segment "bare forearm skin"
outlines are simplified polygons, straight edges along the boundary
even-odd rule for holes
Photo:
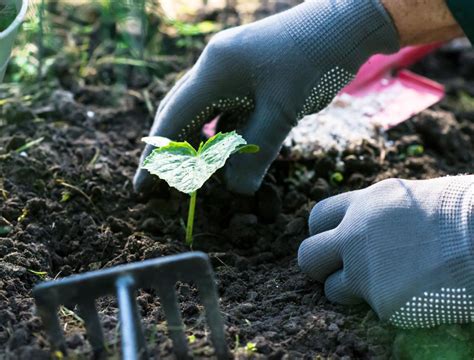
[[[401,45],[403,46],[446,41],[462,36],[463,32],[461,28],[457,23],[446,4],[445,0],[382,0],[383,4],[393,19],[396,27],[399,33]]]

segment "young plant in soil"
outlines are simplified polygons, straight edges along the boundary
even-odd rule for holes
[[[12,22],[13,22],[17,14],[17,11],[15,5],[13,1],[0,0],[0,32],[1,32],[8,28]]]
[[[203,185],[218,169],[222,168],[229,157],[236,153],[255,153],[259,151],[259,147],[255,145],[249,145],[242,136],[233,131],[228,133],[219,133],[208,139],[205,143],[201,142],[197,150],[187,142],[175,142],[163,137],[146,137],[141,139],[148,144],[157,147],[143,162],[142,168],[157,176],[179,191],[190,195],[190,199],[186,232],[186,243],[191,246],[193,242],[193,230],[197,192]]]

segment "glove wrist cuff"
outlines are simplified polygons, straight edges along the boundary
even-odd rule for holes
[[[439,209],[440,229],[440,235],[442,240],[443,252],[453,279],[469,289],[474,289],[474,175],[460,176],[454,179],[444,191],[441,197],[441,201]]]
[[[326,59],[326,63],[344,67],[348,71],[355,73],[362,64],[371,56],[378,53],[394,53],[400,49],[399,36],[391,18],[379,0],[369,0],[365,1],[353,0],[340,0],[336,1],[324,0],[313,1],[309,0],[285,13],[281,18],[288,32],[296,43],[317,67],[322,56]]]

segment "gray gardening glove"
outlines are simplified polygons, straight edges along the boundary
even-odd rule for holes
[[[276,157],[285,138],[297,121],[307,114],[317,112],[324,108],[333,98],[352,78],[362,64],[374,53],[389,53],[397,51],[399,47],[398,35],[387,12],[378,0],[319,0],[308,1],[285,12],[251,24],[223,31],[213,38],[194,67],[179,81],[161,103],[150,135],[162,136],[177,140],[187,139],[200,132],[203,125],[219,113],[233,114],[234,123],[224,124],[225,129],[237,129],[248,142],[259,145],[262,151],[255,155],[239,155],[232,158],[224,172],[229,189],[237,192],[249,194],[257,190],[267,169]],[[148,191],[153,183],[147,171],[141,170],[135,176],[134,183],[136,191]],[[141,164],[152,149],[148,146],[142,155]]]
[[[396,179],[385,180],[366,189],[342,194],[318,203],[313,209],[309,219],[311,237],[303,242],[299,250],[298,259],[301,269],[315,279],[324,283],[327,298],[331,301],[343,304],[369,303],[380,318],[402,328],[429,327],[444,324],[472,322],[474,318],[474,175],[461,176],[419,181],[411,181]]]

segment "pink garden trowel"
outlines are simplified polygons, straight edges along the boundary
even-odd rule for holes
[[[438,44],[408,47],[393,55],[375,55],[361,68],[354,81],[342,90],[342,94],[348,94],[354,97],[376,96],[384,99],[382,109],[372,115],[372,121],[387,129],[397,125],[440,101],[445,96],[445,89],[443,85],[407,70],[405,68],[415,63],[442,45]]]
[[[397,125],[441,100],[445,94],[445,90],[442,85],[406,70],[407,66],[411,65],[442,45],[434,44],[424,46],[408,47],[393,55],[377,55],[370,58],[368,62],[362,66],[355,79],[337,95],[333,102],[325,109],[317,114],[309,115],[300,120],[297,125],[290,133],[284,143],[288,155],[280,158],[295,159],[311,159],[319,153],[334,149],[340,152],[352,144],[356,144],[365,140],[370,141],[379,138],[379,129],[386,130]]]

